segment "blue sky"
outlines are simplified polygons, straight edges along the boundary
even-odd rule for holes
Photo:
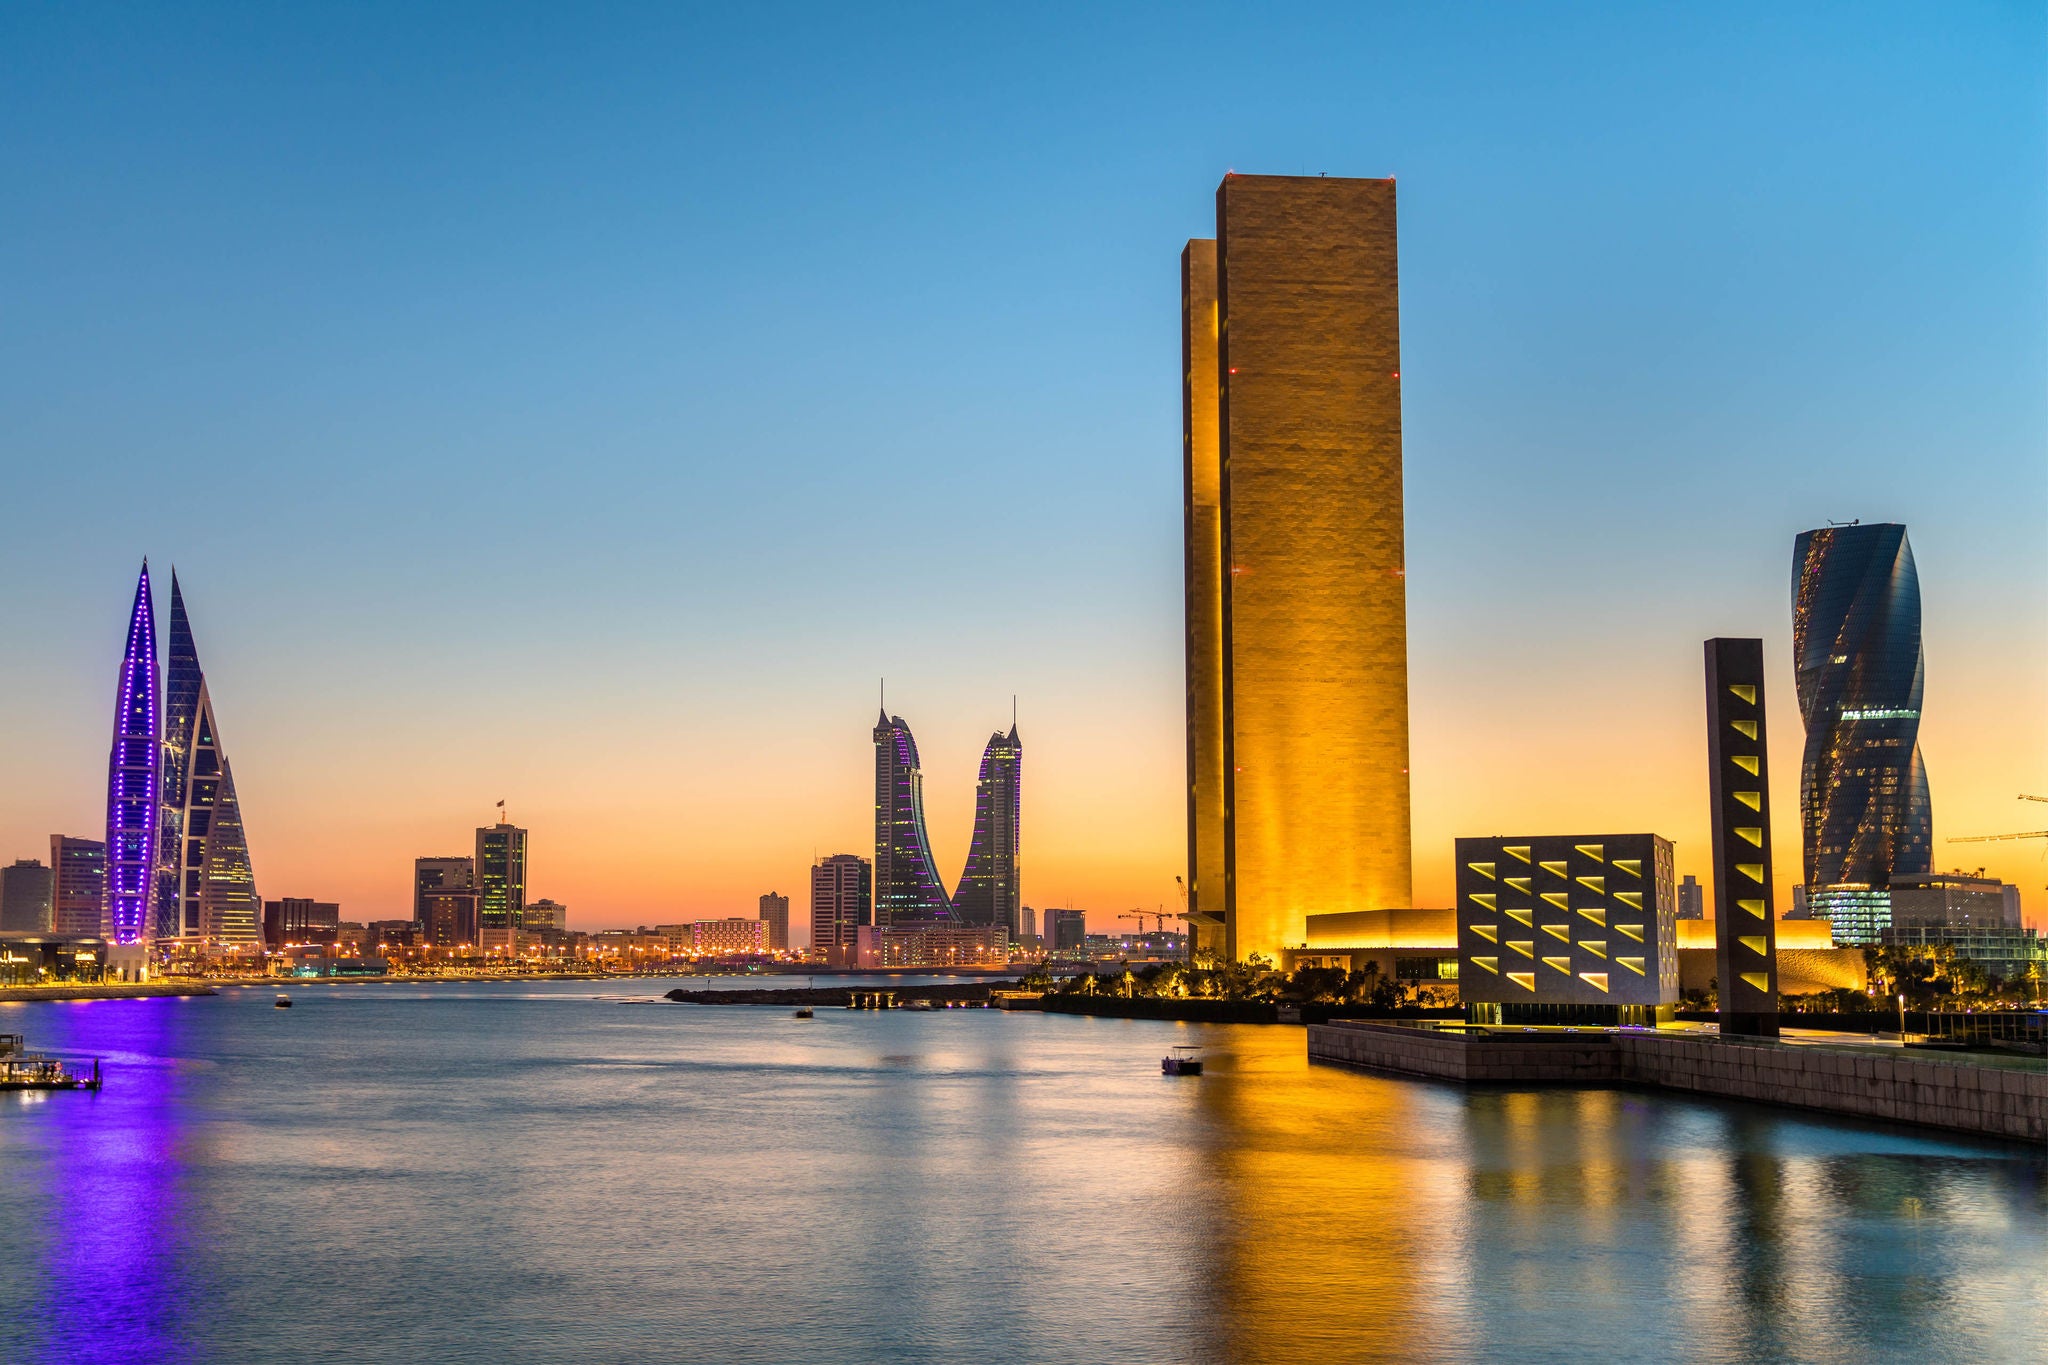
[[[1784,665],[1792,535],[1834,516],[1910,524],[1929,617],[1928,751],[1940,834],[2026,826],[2012,793],[2047,784],[2048,14],[2036,3],[1954,4],[1145,6],[1007,9],[613,6],[11,6],[0,19],[1,410],[8,513],[0,540],[0,702],[12,718],[0,856],[19,857],[98,820],[113,670],[137,559],[180,567],[268,893],[337,896],[368,914],[397,910],[411,854],[459,850],[501,796],[535,832],[536,885],[590,925],[730,908],[799,880],[812,852],[863,848],[875,679],[919,733],[944,877],[958,875],[979,747],[1018,693],[1028,752],[1026,899],[1110,912],[1171,899],[1180,861],[1177,249],[1209,228],[1225,170],[1399,177],[1419,890],[1448,879],[1449,837],[1478,828],[1651,827],[1695,843],[1706,818],[1695,758],[1699,639],[1762,633]],[[1773,709],[1780,785],[1797,770],[1789,671]]]

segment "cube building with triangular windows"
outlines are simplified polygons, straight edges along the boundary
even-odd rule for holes
[[[1475,1023],[1653,1023],[1669,1016],[1679,994],[1673,844],[1653,834],[1501,837],[1456,839],[1459,993]]]

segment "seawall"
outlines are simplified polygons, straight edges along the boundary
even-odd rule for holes
[[[1961,1054],[1925,1053],[1650,1031],[1606,1033],[1465,1033],[1345,1020],[1308,1028],[1309,1059],[1468,1083],[1629,1084],[2033,1142],[2048,1142],[2048,1065]]]

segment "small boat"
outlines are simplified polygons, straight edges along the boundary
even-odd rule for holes
[[[812,1009],[807,1007],[799,1008],[794,1011],[794,1018],[799,1019],[812,1019],[815,1015]]]
[[[293,1008],[293,1002],[288,996],[280,995],[274,1001],[274,1008],[281,1009]]]
[[[1199,1050],[1191,1046],[1175,1046],[1161,1062],[1162,1073],[1171,1076],[1197,1076],[1203,1073],[1203,1061],[1194,1054]]]

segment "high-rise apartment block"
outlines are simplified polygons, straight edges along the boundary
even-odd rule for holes
[[[479,942],[487,947],[514,947],[517,933],[522,926],[526,902],[527,876],[527,830],[502,822],[476,830],[474,863],[477,893]]]
[[[39,861],[24,859],[0,869],[0,932],[47,933],[52,929],[52,870]]]
[[[51,838],[52,907],[53,931],[62,936],[96,937],[105,935],[106,845],[102,841],[55,834]]]
[[[868,860],[849,853],[826,857],[813,866],[811,876],[811,951],[832,966],[857,966],[859,929],[872,925],[873,871]]]
[[[1462,838],[1455,840],[1460,995],[1480,1022],[1534,1022],[1550,1016],[1564,1022],[1578,1009],[1586,1018],[1647,1024],[1676,1003],[1679,987],[1672,843],[1652,834]]]
[[[1704,920],[1704,888],[1692,874],[1686,874],[1677,888],[1677,905],[1676,918],[1683,920]]]
[[[1411,900],[1404,535],[1395,187],[1393,181],[1229,175],[1218,190],[1217,239],[1190,242],[1182,259],[1190,923],[1198,956],[1271,956],[1305,941],[1308,914],[1409,907]]]
[[[759,917],[765,926],[765,939],[767,952],[783,952],[789,950],[789,896],[770,892],[759,897]]]
[[[1876,943],[1889,923],[1892,877],[1929,873],[1932,859],[1931,797],[1917,739],[1924,680],[1919,589],[1912,551],[1903,524],[1830,526],[1801,533],[1795,541],[1793,635],[1796,692],[1807,735],[1800,777],[1805,886],[1810,914],[1832,920],[1834,942],[1845,945]]]
[[[1011,941],[1022,935],[1019,849],[1021,834],[1021,743],[1014,723],[1007,734],[993,733],[986,745],[977,780],[975,821],[966,864],[952,898],[953,916],[967,927],[1000,927]]]

